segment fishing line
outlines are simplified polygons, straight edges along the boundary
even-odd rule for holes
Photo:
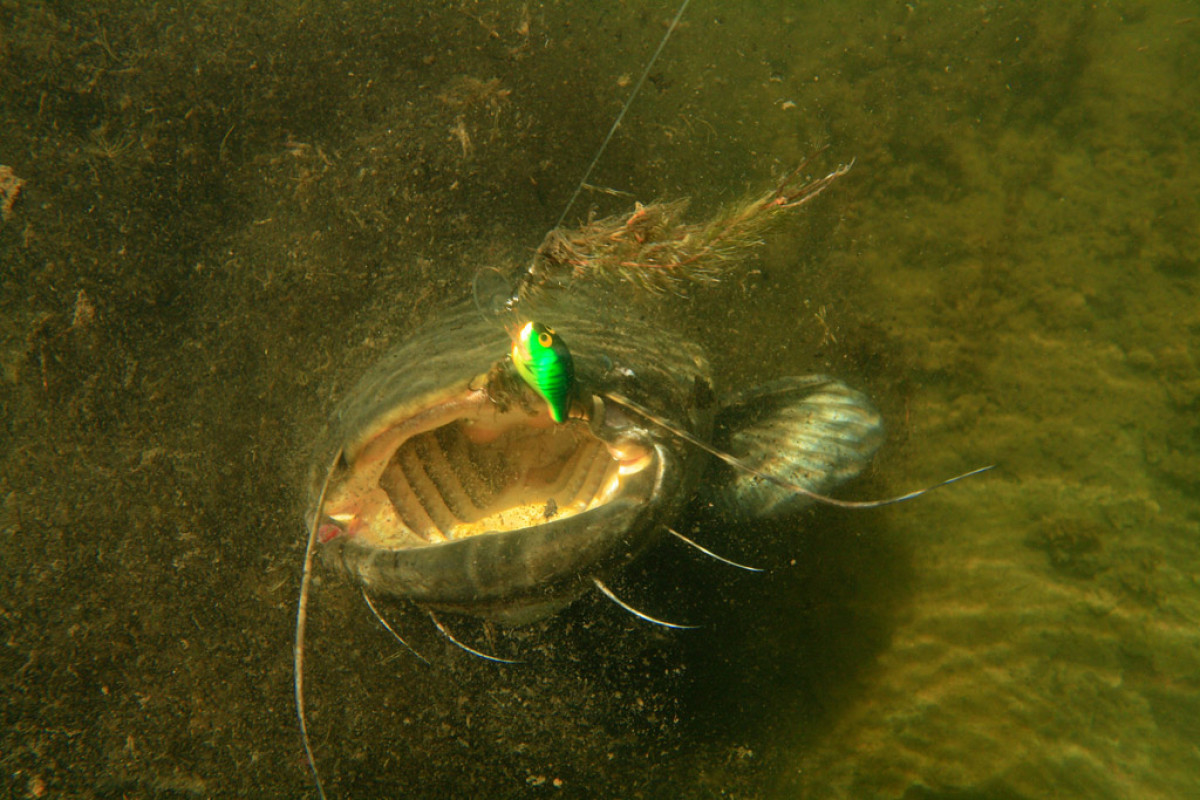
[[[639,93],[670,38],[677,27],[691,0],[683,0],[658,45],[604,138],[601,144],[551,230],[560,229],[584,188],[590,185],[588,181],[626,115]],[[521,298],[523,287],[532,278],[533,264],[531,264],[519,275],[515,286],[506,298],[505,307],[508,311],[514,311]],[[480,307],[476,292],[476,307]]]
[[[691,0],[683,0],[676,14],[617,117],[610,128],[599,149],[554,226],[555,229],[561,226],[583,189],[629,109],[634,101],[689,4]]]

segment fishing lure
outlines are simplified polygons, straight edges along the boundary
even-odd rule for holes
[[[511,354],[513,363],[518,373],[528,386],[546,401],[552,418],[556,423],[562,423],[567,418],[574,392],[574,366],[572,357],[566,345],[553,329],[539,322],[528,322],[520,330],[514,339]]]

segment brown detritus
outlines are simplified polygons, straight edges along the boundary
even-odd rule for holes
[[[5,221],[10,219],[14,205],[26,181],[17,176],[10,167],[0,164],[0,217]]]
[[[84,290],[80,289],[77,294],[76,299],[71,326],[71,329],[81,329],[90,325],[94,322],[96,314],[96,310],[94,305]]]
[[[572,280],[592,280],[629,283],[649,292],[683,294],[689,284],[716,284],[726,274],[744,264],[749,253],[762,245],[764,235],[790,212],[806,204],[851,168],[852,164],[840,166],[820,179],[803,179],[803,171],[812,159],[808,159],[773,189],[728,208],[702,223],[683,222],[687,200],[635,205],[633,212],[590,221],[576,230],[555,229],[546,236],[521,280],[518,298]]]
[[[493,78],[486,81],[469,76],[461,75],[452,80],[447,88],[437,98],[446,105],[455,108],[485,106],[498,113],[502,104],[507,101],[512,93],[510,89],[502,88],[500,78]]]

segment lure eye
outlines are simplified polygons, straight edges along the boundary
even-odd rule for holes
[[[553,338],[550,332],[544,331],[538,334],[538,342],[543,347],[550,347],[553,342]]]

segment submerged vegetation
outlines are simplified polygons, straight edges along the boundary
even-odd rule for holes
[[[669,290],[680,295],[689,284],[710,284],[751,260],[755,250],[765,244],[762,237],[827,188],[831,183],[849,171],[849,166],[840,167],[822,178],[810,179],[803,175],[808,160],[773,189],[723,210],[702,223],[689,223],[682,220],[688,201],[655,202],[645,206],[639,202],[631,212],[588,222],[578,230],[553,229],[546,237],[519,282],[517,296],[573,280],[629,283],[645,291],[657,293]]]

